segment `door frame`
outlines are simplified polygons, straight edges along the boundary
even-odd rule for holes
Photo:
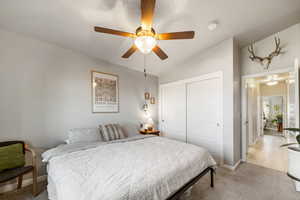
[[[292,66],[282,69],[277,69],[271,70],[264,72],[248,75],[242,75],[241,80],[241,108],[242,114],[241,127],[242,132],[241,133],[242,150],[241,148],[242,156],[242,161],[245,162],[247,161],[247,139],[248,135],[247,130],[247,104],[247,96],[246,98],[247,92],[247,88],[245,87],[246,83],[246,79],[252,78],[256,78],[258,77],[271,75],[280,73],[293,72],[295,71],[295,69],[296,63],[294,67],[290,67]],[[299,112],[296,111],[294,115],[299,116]],[[296,87],[295,88],[297,91]]]
[[[223,95],[224,86],[223,79],[223,72],[221,71],[217,71],[215,72],[209,73],[194,77],[170,82],[166,83],[160,83],[159,86],[159,118],[158,126],[162,131],[163,124],[162,126],[163,121],[162,116],[163,105],[162,104],[163,100],[162,99],[163,97],[162,92],[162,88],[165,87],[177,84],[185,84],[185,88],[187,85],[189,83],[195,82],[212,79],[215,78],[219,78],[220,80],[221,93],[220,97],[221,107],[220,115],[221,117],[219,123],[220,130],[221,136],[221,157],[220,164],[223,165],[224,163],[224,134],[223,121],[224,117],[223,110],[224,110]],[[186,128],[185,134],[187,134],[187,125]],[[187,121],[187,113],[185,117]],[[187,138],[186,141],[187,143]]]

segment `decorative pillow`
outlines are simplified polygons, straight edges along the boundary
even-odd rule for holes
[[[120,125],[118,124],[108,124],[106,125],[101,125],[99,126],[100,132],[104,141],[109,141],[118,139],[122,139],[126,137]]]
[[[102,139],[98,128],[74,128],[69,131],[68,138],[66,141],[67,144],[69,144],[81,142],[93,142],[102,141]]]
[[[0,172],[7,169],[11,169],[19,167],[23,167],[25,164],[25,157],[23,151],[23,144],[19,143],[18,144],[14,144],[6,146],[0,147]]]

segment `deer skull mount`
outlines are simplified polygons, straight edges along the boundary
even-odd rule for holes
[[[268,55],[269,56],[264,57],[260,57],[255,55],[253,44],[251,44],[248,48],[248,50],[250,54],[249,58],[253,61],[259,62],[261,65],[265,65],[265,67],[266,71],[269,67],[274,57],[279,55],[282,54],[282,48],[280,46],[280,38],[275,37],[275,50]]]

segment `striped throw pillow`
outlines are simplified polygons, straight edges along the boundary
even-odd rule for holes
[[[122,130],[121,126],[118,124],[109,124],[105,125],[100,125],[99,127],[102,137],[104,141],[109,141],[114,140],[121,139],[125,138],[125,135],[123,131]]]

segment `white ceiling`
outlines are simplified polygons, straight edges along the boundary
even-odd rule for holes
[[[85,54],[116,64],[139,70],[143,70],[143,56],[139,51],[128,59],[122,59],[121,55],[132,45],[132,39],[93,32],[95,25],[132,32],[140,25],[140,0],[21,0],[1,0],[0,7],[0,28],[26,34],[46,41],[55,43],[61,46],[79,51]],[[195,30],[195,40],[159,41],[159,45],[170,56],[166,61],[162,61],[152,53],[146,59],[148,71],[158,75],[162,72],[189,58],[190,55],[194,55],[228,38],[235,36],[243,47],[251,41],[260,39],[277,32],[293,24],[300,22],[300,0],[156,0],[156,9],[154,21],[155,32],[168,32],[190,30]],[[208,23],[216,19],[220,24],[216,31],[210,32],[207,28]]]

